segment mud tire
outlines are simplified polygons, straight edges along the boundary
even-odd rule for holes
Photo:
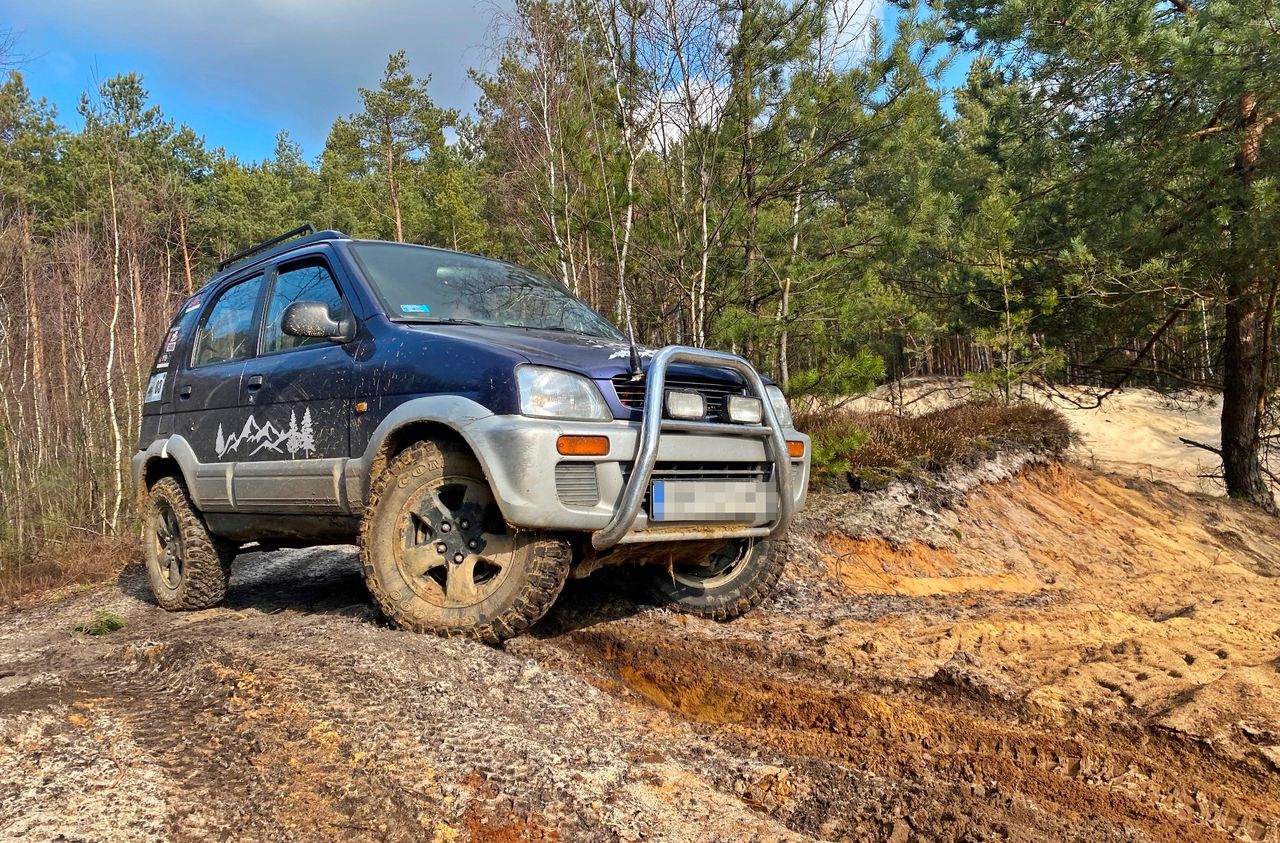
[[[784,558],[776,542],[756,540],[744,546],[741,542],[731,542],[713,552],[712,557],[741,550],[744,555],[728,575],[700,578],[693,566],[654,566],[648,577],[648,593],[658,603],[676,611],[719,621],[731,620],[741,616],[760,604],[773,592],[783,572]]]
[[[504,561],[509,568],[497,590],[475,605],[447,607],[431,602],[414,589],[396,559],[396,543],[403,541],[399,526],[404,508],[424,489],[447,478],[465,478],[489,488],[481,465],[465,447],[451,443],[423,442],[409,447],[394,459],[373,481],[359,533],[360,558],[367,586],[383,613],[401,628],[420,633],[431,633],[444,637],[464,637],[492,644],[517,636],[541,619],[558,597],[568,577],[572,554],[568,543],[540,533],[507,528],[515,538],[514,549]]]
[[[153,594],[161,607],[170,611],[184,611],[204,609],[219,604],[225,597],[232,562],[236,549],[234,545],[210,533],[203,519],[192,504],[184,487],[175,477],[163,477],[151,487],[144,502],[142,536],[145,565]],[[163,518],[173,532],[179,554],[178,577],[164,560],[166,550],[161,537],[160,523]]]

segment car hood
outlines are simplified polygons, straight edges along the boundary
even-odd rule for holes
[[[414,328],[469,341],[501,347],[526,357],[530,363],[574,371],[596,380],[605,380],[630,371],[629,347],[627,343],[569,332],[532,329],[465,325],[419,324],[405,323]],[[737,381],[737,376],[724,370],[695,366],[675,365],[671,371],[683,375]],[[656,349],[638,345],[642,365],[646,368]]]

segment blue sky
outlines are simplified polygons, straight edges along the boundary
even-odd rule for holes
[[[278,130],[288,130],[310,159],[320,153],[331,121],[358,108],[357,86],[376,86],[389,52],[405,49],[415,75],[431,75],[431,92],[438,104],[470,111],[480,94],[465,71],[492,64],[488,47],[496,20],[512,6],[509,0],[287,0],[0,0],[0,22],[6,22],[17,38],[15,55],[32,91],[57,106],[60,122],[77,128],[80,94],[114,75],[131,71],[141,73],[152,100],[171,119],[189,124],[212,147],[221,146],[245,160],[259,160],[271,155]],[[947,81],[962,82],[964,72],[954,67]],[[884,14],[893,21],[892,6]]]
[[[188,124],[212,146],[221,146],[244,159],[257,160],[270,156],[278,130],[287,129],[309,157],[318,155],[333,119],[357,109],[357,86],[375,87],[390,52],[406,49],[414,75],[432,75],[430,90],[439,105],[470,110],[480,94],[466,73],[468,67],[488,65],[487,36],[496,16],[510,6],[510,0],[362,0],[358,3],[317,0],[0,0],[0,26],[10,26],[17,39],[15,54],[31,91],[56,105],[61,123],[79,126],[76,108],[82,92],[119,73],[139,71],[153,101],[171,119]]]

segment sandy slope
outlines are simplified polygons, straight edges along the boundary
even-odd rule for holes
[[[1212,453],[1185,444],[1183,438],[1213,447],[1218,446],[1221,395],[1205,392],[1186,392],[1168,396],[1148,389],[1123,389],[1111,395],[1097,405],[1096,394],[1073,386],[1050,392],[1027,387],[1020,397],[1061,409],[1082,439],[1075,456],[1094,467],[1167,482],[1190,492],[1222,493],[1222,483],[1214,477],[1220,464]],[[973,392],[965,382],[954,379],[927,378],[908,381],[905,386],[883,387],[851,403],[854,409],[870,411],[899,407],[916,414],[969,400]]]
[[[616,577],[575,582],[537,632],[498,649],[401,633],[376,620],[351,553],[341,549],[248,556],[238,561],[226,607],[188,615],[168,615],[150,604],[137,570],[106,591],[3,616],[0,622],[0,839],[47,840],[845,840],[1280,840],[1280,525],[1220,499],[1082,469],[1002,458],[987,467],[864,496],[818,495],[793,533],[788,574],[773,601],[741,621],[717,625],[642,607]],[[94,640],[70,635],[72,623],[105,605],[125,617],[125,630]]]

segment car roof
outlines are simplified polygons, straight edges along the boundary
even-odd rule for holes
[[[199,291],[207,290],[217,283],[241,272],[316,243],[339,240],[363,243],[380,243],[424,249],[442,253],[466,255],[510,266],[518,266],[503,259],[439,247],[368,238],[352,238],[339,230],[318,230],[308,224],[234,255],[219,264],[219,270],[200,287]]]
[[[219,263],[219,270],[204,283],[200,289],[205,290],[220,281],[235,274],[306,246],[321,242],[350,239],[345,233],[334,230],[316,231],[313,226],[307,225],[265,242],[235,255]],[[287,239],[295,236],[309,230],[310,233],[297,239]]]

